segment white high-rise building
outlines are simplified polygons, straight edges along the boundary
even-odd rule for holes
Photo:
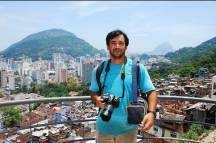
[[[11,90],[15,90],[15,80],[14,71],[12,70],[8,70],[7,74],[8,82],[7,87]]]
[[[4,88],[7,86],[7,71],[5,70],[1,70],[0,73],[0,78],[1,76],[0,80],[1,78],[0,83],[1,87]]]
[[[82,71],[81,69],[82,72],[81,77],[83,82],[90,82],[91,80],[91,75],[93,70],[95,66],[94,62],[89,60],[85,61],[83,61],[82,64]]]
[[[15,78],[14,71],[12,70],[1,70],[0,73],[0,78],[1,76],[0,81],[0,86],[3,88],[7,88],[9,90],[15,90]]]
[[[31,63],[27,62],[28,61],[23,61],[21,64],[21,69],[19,70],[21,70],[20,74],[23,75],[30,75],[31,73]]]
[[[54,53],[53,56],[53,60],[55,69],[65,68],[64,58],[63,60],[62,55],[61,53]]]

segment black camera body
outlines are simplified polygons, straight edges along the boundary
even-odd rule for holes
[[[109,121],[111,117],[112,113],[114,109],[115,108],[119,107],[119,98],[114,98],[116,97],[110,94],[105,94],[101,96],[102,99],[105,103],[105,108],[103,109],[102,110],[100,114],[100,118],[101,117],[103,121]]]

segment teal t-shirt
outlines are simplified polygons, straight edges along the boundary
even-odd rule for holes
[[[110,64],[110,70],[107,74],[103,93],[108,93],[113,95],[117,98],[122,96],[123,88],[123,82],[121,78],[121,72],[125,69],[125,78],[124,83],[125,89],[124,98],[120,98],[120,102],[119,107],[115,108],[114,109],[110,120],[108,121],[103,121],[99,115],[96,121],[96,127],[99,132],[109,135],[111,135],[115,136],[133,131],[137,129],[137,125],[134,125],[128,124],[127,119],[127,106],[132,100],[132,60],[128,58],[125,67],[126,68],[123,68],[124,64]],[[152,83],[146,68],[141,64],[140,65],[140,73],[139,77],[140,79],[139,86],[141,90],[141,92],[147,92],[155,89],[155,88]],[[98,92],[99,88],[96,81],[96,69],[98,68],[95,68],[92,73],[92,76],[90,90],[94,92]],[[106,68],[104,68],[101,75],[100,80],[103,85],[103,83],[105,75],[105,69]],[[106,67],[107,61],[104,66],[105,67]],[[100,115],[101,110],[98,114]]]

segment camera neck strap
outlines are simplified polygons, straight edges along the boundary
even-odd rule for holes
[[[125,66],[127,62],[127,57],[125,57],[123,66],[120,71],[122,81],[123,85],[123,87],[122,96],[118,98],[123,98],[124,97],[125,87],[124,83],[125,77]],[[107,75],[110,70],[111,59],[109,59],[105,69],[105,75],[102,86],[102,92],[101,92],[102,94],[105,86],[105,80],[106,82]]]

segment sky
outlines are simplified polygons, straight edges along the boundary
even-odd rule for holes
[[[108,32],[117,29],[121,29],[128,35],[130,42],[128,49],[128,53],[142,53],[151,51],[159,45],[165,42],[169,42],[175,50],[185,47],[194,47],[205,41],[210,39],[216,36],[216,2],[212,1],[165,1],[167,2],[159,1],[77,1],[0,1],[0,52],[29,35],[35,33],[53,28],[62,29],[73,33],[78,37],[85,40],[98,49],[106,49],[105,39]]]

